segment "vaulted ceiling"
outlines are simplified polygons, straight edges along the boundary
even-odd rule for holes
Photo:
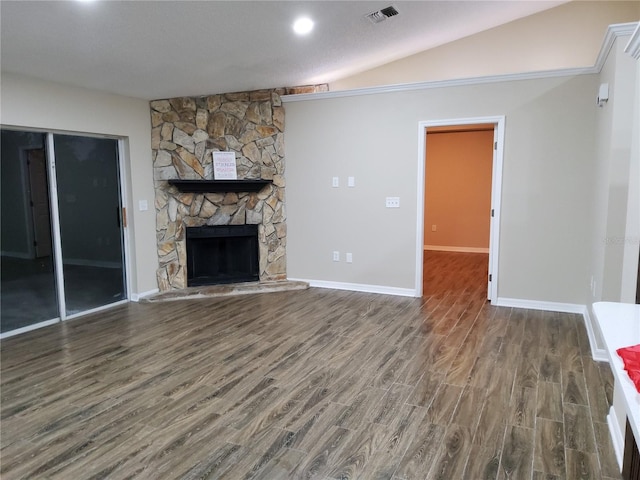
[[[153,99],[330,82],[497,26],[560,5],[563,1],[316,1],[107,1],[15,1],[1,0],[1,70],[62,83],[146,99]],[[297,36],[292,29],[293,20],[306,15],[314,21],[314,29],[307,36]],[[400,13],[374,25],[366,15],[391,5]]]

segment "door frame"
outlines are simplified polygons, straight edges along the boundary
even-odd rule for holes
[[[493,214],[490,219],[489,271],[487,297],[493,303],[498,299],[499,269],[499,253],[501,200],[505,129],[505,115],[499,116],[472,117],[418,121],[418,142],[417,209],[416,260],[415,297],[422,297],[423,288],[424,236],[425,171],[426,163],[426,138],[427,128],[433,127],[484,124],[494,124],[494,147],[491,192],[491,206]]]

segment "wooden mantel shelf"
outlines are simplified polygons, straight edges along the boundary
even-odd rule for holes
[[[177,188],[182,192],[189,193],[241,192],[258,192],[265,186],[273,182],[271,180],[261,179],[224,180],[190,180],[172,179],[167,182]]]

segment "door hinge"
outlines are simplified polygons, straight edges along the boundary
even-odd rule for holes
[[[495,210],[493,209],[491,209],[491,217],[494,217],[495,215]]]
[[[122,222],[123,228],[127,228],[127,220],[126,207],[122,207]]]
[[[497,150],[497,142],[498,141],[494,142],[494,150]]]
[[[33,244],[34,247],[37,246],[37,241],[35,240],[34,239]]]
[[[492,274],[489,274],[489,280],[491,283],[492,279]]]

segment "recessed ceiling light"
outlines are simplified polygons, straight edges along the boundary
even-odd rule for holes
[[[305,35],[311,32],[315,23],[307,17],[301,17],[294,22],[293,28],[295,33],[299,35]]]

